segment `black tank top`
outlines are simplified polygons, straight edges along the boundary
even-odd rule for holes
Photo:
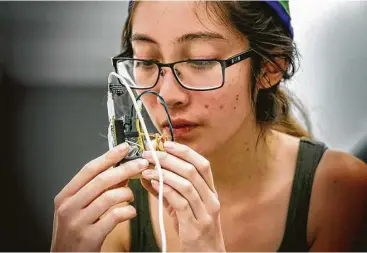
[[[303,138],[300,141],[297,159],[295,174],[293,182],[284,234],[281,244],[278,250],[280,252],[305,252],[310,250],[309,246],[307,242],[307,226],[309,207],[313,182],[316,169],[327,147],[322,143]],[[134,200],[131,204],[137,209],[137,216],[130,220],[130,227],[131,241],[130,252],[159,252],[161,251],[157,245],[155,239],[151,221],[148,200],[148,193],[141,185],[140,180],[130,180],[129,185],[135,196]]]

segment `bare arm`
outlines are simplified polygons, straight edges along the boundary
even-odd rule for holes
[[[315,182],[311,204],[314,221],[315,227],[315,239],[310,251],[316,251],[320,252],[325,251],[351,251],[355,250],[356,245],[364,227],[366,226],[367,200],[367,166],[361,161],[347,154],[328,150],[324,165],[318,173],[318,178]]]

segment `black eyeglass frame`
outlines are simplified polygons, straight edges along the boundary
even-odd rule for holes
[[[152,64],[156,64],[158,67],[158,72],[157,79],[153,86],[141,88],[129,86],[133,89],[138,90],[146,90],[154,88],[157,84],[159,80],[161,71],[163,67],[169,67],[172,71],[178,83],[184,88],[188,90],[197,91],[208,91],[218,89],[223,87],[225,79],[225,69],[237,63],[247,59],[253,55],[254,51],[250,48],[249,50],[242,52],[231,57],[225,60],[217,59],[192,59],[179,61],[171,63],[160,63],[156,61],[150,60],[140,59],[134,58],[124,57],[120,54],[112,58],[112,64],[114,68],[116,73],[118,73],[117,64],[119,61],[136,60],[146,62]],[[197,61],[215,62],[219,62],[221,66],[222,70],[222,77],[223,77],[221,85],[211,88],[193,88],[185,86],[179,79],[174,69],[174,65],[179,63],[186,62],[199,62]],[[119,81],[120,85],[121,83],[120,79]]]

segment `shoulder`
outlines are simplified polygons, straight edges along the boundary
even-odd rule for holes
[[[363,227],[362,224],[367,212],[367,165],[358,159],[346,153],[332,150],[326,150],[317,170],[313,187],[311,199],[309,227],[314,227],[314,242],[311,250],[324,251],[341,251],[345,250],[349,251],[353,250],[352,246],[354,245]]]
[[[366,182],[367,176],[367,165],[363,162],[355,157],[347,153],[338,151],[328,150],[325,152],[323,164],[322,174],[333,179],[338,180],[334,183],[340,182],[338,183],[353,183],[353,185],[362,187],[367,188]],[[361,183],[357,185],[354,183]]]
[[[360,160],[349,154],[342,152],[327,149],[320,163],[316,176],[318,185],[323,187],[319,188],[327,191],[336,191],[342,193],[351,197],[357,196],[361,197],[363,196],[367,196],[367,165]]]

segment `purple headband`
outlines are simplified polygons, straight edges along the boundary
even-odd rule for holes
[[[291,17],[289,12],[288,1],[283,1],[283,5],[280,1],[271,1],[264,0],[277,14],[281,20],[283,24],[287,29],[292,39],[293,39],[294,35],[294,31],[291,22]],[[284,6],[285,4],[286,6],[286,7]]]

